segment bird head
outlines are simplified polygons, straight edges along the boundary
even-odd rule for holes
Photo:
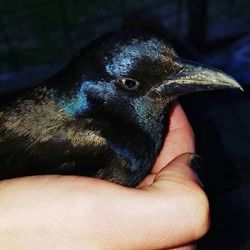
[[[157,140],[164,128],[163,122],[167,115],[167,111],[169,104],[179,96],[193,92],[230,88],[234,88],[241,89],[240,85],[231,77],[216,69],[187,60],[180,58],[169,43],[162,38],[150,34],[140,33],[132,33],[124,31],[122,32],[112,33],[98,39],[82,50],[76,55],[65,69],[59,74],[61,77],[60,86],[57,90],[60,94],[60,87],[64,94],[57,98],[62,109],[73,116],[83,116],[93,114],[109,118],[112,117],[114,121],[122,120],[122,124],[129,124],[150,135],[153,139]]]

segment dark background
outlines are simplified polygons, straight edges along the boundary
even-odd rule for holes
[[[215,250],[250,250],[250,244],[250,72],[250,0],[217,1],[209,0],[146,0],[142,1],[122,0],[81,0],[16,0],[0,1],[0,94],[12,91],[38,83],[60,69],[72,56],[76,51],[104,33],[124,28],[149,30],[167,37],[173,44],[179,54],[184,57],[200,61],[219,68],[235,77],[245,89],[244,94],[237,91],[222,91],[207,93],[198,93],[181,98],[181,102],[190,120],[195,131],[197,143],[197,152],[203,156],[206,162],[204,181],[211,205],[211,211],[212,223],[210,232],[198,244],[198,249]]]

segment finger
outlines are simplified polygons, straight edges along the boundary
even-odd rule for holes
[[[175,103],[170,110],[169,130],[165,139],[163,145],[162,149],[154,165],[152,170],[152,174],[156,174],[164,167],[173,159],[178,155],[182,154],[186,152],[195,152],[194,137],[193,131],[189,122],[183,110],[179,103]]]
[[[161,227],[158,232],[162,233],[161,240],[165,239],[165,245],[171,247],[195,241],[204,235],[207,231],[209,227],[209,207],[207,198],[204,192],[200,186],[201,184],[199,179],[190,167],[190,162],[193,155],[188,152],[177,157],[172,161],[157,175],[153,184],[149,187],[145,188],[146,190],[150,188],[164,195],[166,202],[165,208],[161,205],[156,216],[154,218],[157,223],[157,216],[159,216],[158,222]]]
[[[172,131],[178,130],[181,129],[188,129],[192,130],[192,129],[189,123],[188,119],[185,114],[180,104],[177,101],[173,103],[171,108],[170,109],[170,123],[169,130]]]
[[[83,192],[88,191],[88,200],[84,203],[83,210],[91,211],[90,216],[84,216],[81,225],[90,236],[95,236],[87,239],[89,245],[98,244],[104,249],[152,249],[177,248],[191,243],[203,236],[207,232],[209,225],[209,210],[207,198],[200,186],[199,179],[189,166],[192,154],[188,153],[177,157],[172,161],[155,177],[154,182],[151,186],[146,186],[140,189],[135,189],[123,187],[115,184],[102,181],[98,181],[93,186],[91,183],[83,185]],[[90,192],[93,188],[96,192]],[[87,186],[91,184],[91,188]],[[94,203],[94,209],[92,208]]]
[[[192,249],[191,246],[186,246],[188,244],[195,241],[204,235],[207,231],[209,227],[209,207],[207,198],[201,187],[201,182],[190,166],[191,161],[193,154],[188,153],[178,156],[173,160],[155,177],[154,182],[151,186],[143,186],[135,196],[134,192],[129,194],[129,199],[122,205],[120,199],[119,204],[122,211],[122,220],[133,222],[128,224],[119,222],[119,228],[123,227],[121,235],[126,235],[126,241],[123,243],[136,249],[151,249],[154,245],[154,249],[177,248],[184,245],[188,249]],[[138,227],[133,226],[138,224]],[[121,243],[121,236],[119,240]]]
[[[169,184],[167,183],[174,184],[179,184],[183,182],[183,184],[188,185],[193,185],[197,186],[198,185],[202,186],[202,184],[197,174],[191,169],[195,167],[192,164],[192,160],[196,157],[198,157],[193,153],[185,153],[180,155],[175,158],[164,168],[157,174],[152,185],[161,184],[163,180],[167,182],[163,184]],[[201,169],[204,166],[200,166]]]

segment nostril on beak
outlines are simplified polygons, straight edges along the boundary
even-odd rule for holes
[[[152,100],[157,100],[161,99],[161,96],[159,92],[155,89],[151,90],[148,94],[149,98],[154,99]]]

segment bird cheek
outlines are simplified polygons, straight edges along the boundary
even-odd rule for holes
[[[161,95],[160,94],[156,89],[153,89],[149,91],[148,96],[151,100],[154,100],[159,101],[161,99]]]
[[[178,96],[161,96],[160,92],[155,89],[153,89],[148,92],[147,97],[149,99],[150,103],[152,103],[153,106],[157,106],[159,110],[160,107],[164,108],[163,107],[167,106],[170,102],[174,101],[177,97]]]

